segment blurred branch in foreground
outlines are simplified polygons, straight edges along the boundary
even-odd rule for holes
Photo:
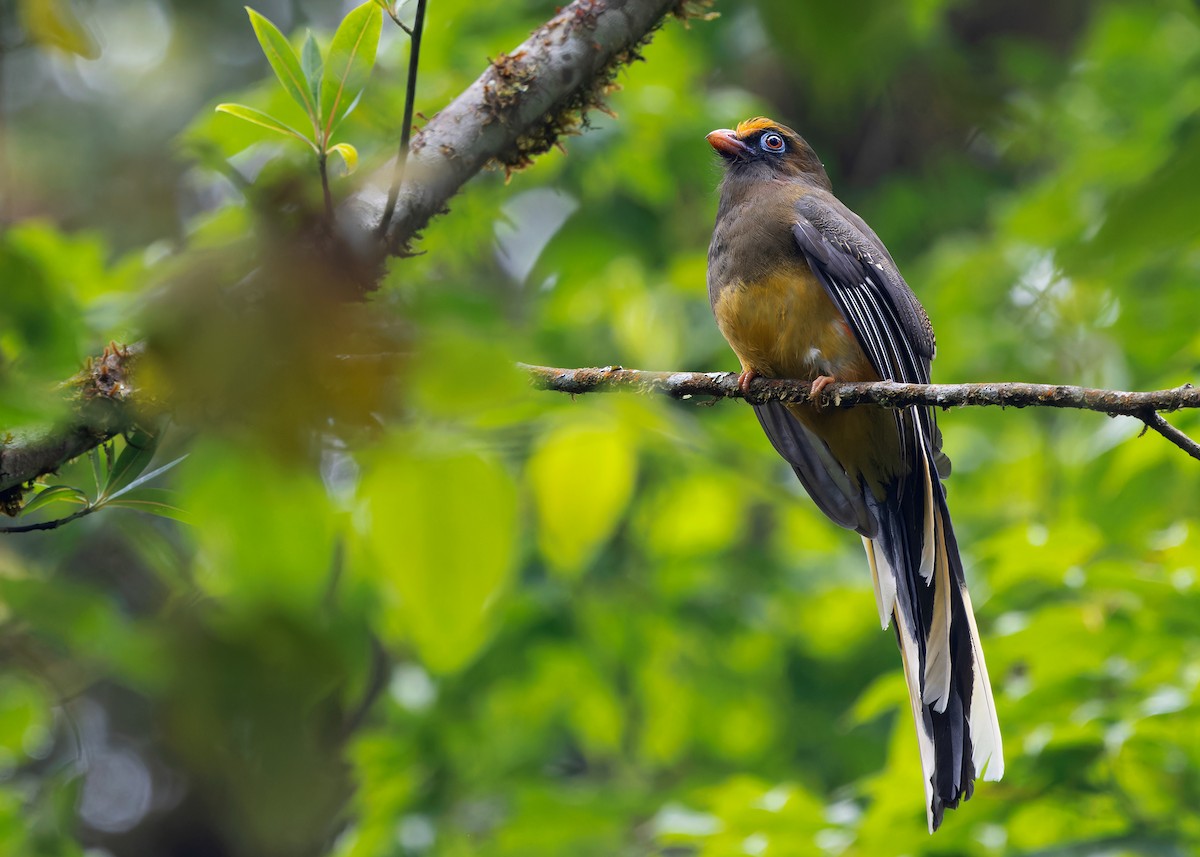
[[[1094,389],[1075,386],[1006,382],[919,385],[882,381],[878,382],[832,382],[818,395],[821,407],[851,407],[868,403],[897,409],[911,406],[960,407],[964,406],[1051,407],[1090,410],[1114,416],[1131,416],[1139,419],[1193,457],[1200,460],[1200,445],[1169,424],[1158,412],[1200,407],[1200,390],[1187,385],[1167,390],[1134,392]],[[658,372],[611,367],[566,369],[521,364],[537,388],[571,394],[621,391],[660,393],[682,399],[700,395],[718,398],[743,398],[754,405],[773,400],[799,404],[811,401],[811,381],[758,378],[751,382],[748,395],[742,395],[736,373]]]

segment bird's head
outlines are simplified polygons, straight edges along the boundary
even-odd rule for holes
[[[706,139],[716,152],[722,157],[731,173],[748,173],[763,177],[793,178],[804,177],[828,189],[830,183],[823,166],[808,143],[791,128],[764,117],[757,117],[742,122],[734,129],[717,129],[708,134]]]

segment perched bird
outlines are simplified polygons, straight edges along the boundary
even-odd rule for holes
[[[819,508],[836,523],[861,534],[873,578],[881,625],[894,623],[917,729],[930,833],[939,827],[945,810],[972,796],[975,776],[997,781],[1003,773],[1002,743],[986,667],[941,479],[950,472],[932,409],[834,408],[770,402],[753,407],[771,443],[790,465]],[[793,130],[766,118],[754,118],[706,136],[726,165],[708,260],[708,293],[718,326],[741,363],[740,384],[744,392],[755,377],[811,379],[814,396],[832,380],[929,383],[936,342],[927,314],[898,271],[887,249],[867,224],[832,195],[830,180],[811,146]]]

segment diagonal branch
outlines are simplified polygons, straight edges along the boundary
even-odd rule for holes
[[[493,163],[511,171],[526,166],[536,156],[584,126],[588,109],[604,109],[603,98],[613,87],[613,80],[619,68],[640,58],[638,51],[668,14],[681,18],[708,17],[703,10],[712,0],[574,0],[510,53],[498,56],[475,82],[436,116],[411,141],[391,222],[356,223],[361,229],[386,224],[385,244],[390,253],[402,254],[420,230],[476,172]],[[126,362],[141,346],[131,349],[109,350],[71,383],[78,395],[69,418],[39,432],[0,437],[0,514],[18,512],[25,486],[131,427],[135,419]],[[408,88],[415,84],[416,43]]]
[[[403,253],[413,238],[469,178],[491,163],[512,171],[528,165],[533,157],[549,150],[561,136],[573,134],[586,124],[585,113],[591,109],[604,109],[603,98],[613,87],[613,79],[621,66],[640,59],[638,50],[669,13],[685,18],[702,15],[703,0],[574,0],[510,53],[499,55],[469,88],[443,109],[412,140],[405,169],[405,177],[386,236],[387,249],[394,254]]]
[[[829,384],[819,396],[820,406],[848,408],[869,403],[893,409],[914,406],[955,407],[968,406],[1035,407],[1071,408],[1137,418],[1192,456],[1200,460],[1200,445],[1170,424],[1157,412],[1200,407],[1200,389],[1187,385],[1171,389],[1147,392],[1129,392],[1069,386],[1010,382],[921,385],[884,381],[880,382],[837,382]],[[757,405],[773,400],[798,404],[811,402],[810,381],[757,378],[744,396],[734,373],[656,372],[613,367],[566,369],[521,364],[537,388],[573,394],[621,391],[663,394],[682,399],[697,396],[720,398],[740,398]]]
[[[1200,446],[1184,433],[1166,421],[1160,414],[1153,410],[1148,410],[1141,416],[1147,427],[1154,430],[1194,458],[1200,460]]]

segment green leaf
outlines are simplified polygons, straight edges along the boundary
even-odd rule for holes
[[[313,141],[295,129],[258,110],[244,105],[233,103],[222,103],[215,108],[217,112],[224,113],[254,124],[300,140],[315,150],[317,148]]]
[[[119,497],[107,501],[104,505],[112,507],[122,507],[184,522],[191,521],[188,512],[176,504],[177,493],[168,489],[140,487],[135,489],[131,486],[125,489]]]
[[[311,31],[307,35],[302,49],[301,58],[301,64],[314,104],[319,103],[323,62],[320,49]]]
[[[20,510],[21,515],[29,514],[56,502],[67,502],[87,506],[90,502],[86,494],[80,489],[64,485],[56,485],[45,488],[29,500]]]
[[[126,445],[111,468],[103,490],[99,496],[103,499],[110,499],[140,476],[153,458],[158,447],[158,437],[145,431],[135,430],[126,436]]]
[[[119,498],[134,490],[139,488],[154,479],[176,466],[189,456],[185,454],[159,467],[149,473],[145,474],[134,480],[124,487],[114,492],[106,494],[106,500],[109,501]]]
[[[386,595],[382,602],[386,637],[411,641],[430,670],[451,672],[465,666],[486,643],[499,593],[506,587],[514,571],[519,526],[516,486],[499,462],[473,454],[415,455],[403,443],[393,448],[363,483],[372,522],[364,534],[373,558],[366,566]]]
[[[91,465],[95,486],[95,490],[98,495],[101,490],[104,482],[101,473],[101,466],[100,461],[101,447],[95,447],[89,450],[88,457]],[[103,445],[109,464],[111,465],[111,442]]]
[[[345,18],[334,35],[322,76],[320,107],[320,123],[324,141],[328,141],[337,125],[353,108],[366,85],[375,61],[382,24],[382,18],[376,2],[366,2],[352,10]]]
[[[577,575],[595,551],[611,534],[629,502],[637,470],[636,455],[628,438],[615,426],[571,426],[552,431],[543,441],[530,460],[528,468],[538,515],[538,543],[543,555],[553,568],[568,576]]]
[[[313,122],[315,129],[318,123],[317,103],[313,97],[299,58],[286,38],[272,22],[251,8],[246,7],[252,26],[264,53],[282,86],[305,110]]]
[[[342,159],[345,167],[345,171],[347,175],[352,174],[357,168],[359,156],[355,147],[347,143],[339,143],[331,147],[328,151],[337,153]]]

